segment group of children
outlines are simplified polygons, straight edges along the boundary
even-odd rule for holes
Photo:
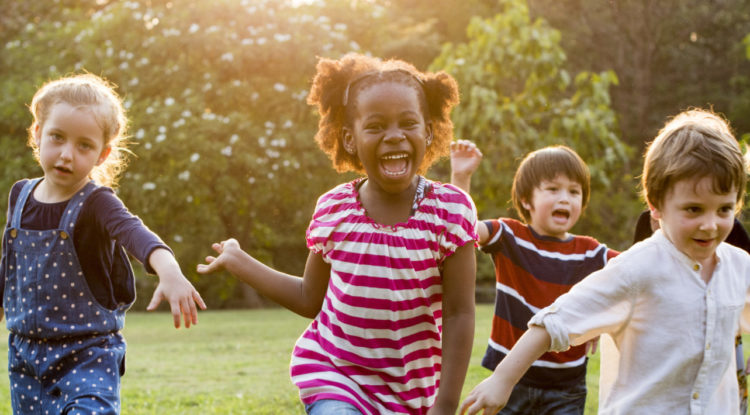
[[[472,141],[454,141],[450,113],[460,98],[455,80],[445,72],[425,73],[405,62],[350,54],[336,60],[320,58],[308,100],[321,114],[316,140],[338,171],[361,172],[362,177],[329,190],[318,199],[306,236],[309,255],[302,276],[283,274],[252,258],[233,238],[212,245],[217,254],[196,267],[199,274],[226,270],[282,306],[313,320],[294,345],[289,372],[308,414],[488,414],[582,414],[586,396],[586,348],[602,336],[600,414],[663,413],[677,414],[736,413],[740,407],[734,355],[736,334],[750,322],[745,296],[750,286],[750,254],[724,242],[742,205],[746,180],[745,159],[725,120],[709,111],[691,110],[674,117],[648,146],[642,179],[643,195],[658,226],[653,235],[619,254],[592,238],[569,233],[589,202],[589,173],[584,161],[568,146],[551,146],[532,152],[521,162],[513,181],[512,202],[522,221],[508,218],[479,221],[469,192],[471,177],[483,157]],[[10,191],[0,271],[3,310],[9,332],[8,363],[13,411],[17,414],[115,414],[120,412],[119,381],[125,369],[124,314],[135,298],[134,281],[126,250],[160,278],[148,310],[168,300],[176,326],[197,324],[197,308],[206,308],[202,298],[182,273],[169,247],[128,210],[111,189],[124,166],[125,111],[111,84],[89,74],[62,78],[44,85],[33,97],[29,144],[44,173],[42,178],[18,181]],[[474,335],[475,246],[492,255],[496,273],[496,298],[491,337],[481,364],[494,372],[460,402]],[[450,154],[453,184],[442,184],[422,176],[434,161]]]

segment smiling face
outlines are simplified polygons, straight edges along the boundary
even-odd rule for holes
[[[679,180],[668,190],[660,207],[651,206],[651,213],[654,218],[659,220],[660,226],[667,238],[683,253],[705,267],[715,263],[714,253],[718,245],[725,240],[731,230],[734,223],[734,213],[737,200],[737,189],[724,194],[714,193],[712,177],[704,177]]]
[[[529,213],[529,226],[540,235],[563,239],[567,239],[567,233],[575,224],[579,218],[582,210],[583,191],[580,183],[570,180],[566,175],[558,174],[553,180],[543,180],[538,186],[533,189],[531,201],[522,201],[522,205]]]
[[[47,118],[41,126],[37,126],[35,132],[36,143],[39,149],[39,160],[44,173],[43,185],[45,194],[55,200],[64,200],[85,185],[93,168],[103,162],[109,153],[109,147],[105,147],[103,132],[90,108],[86,107],[74,107],[64,102],[60,102],[51,107]]]
[[[356,105],[356,115],[352,122],[352,127],[344,129],[344,147],[348,153],[358,156],[368,177],[369,186],[375,186],[378,190],[394,194],[409,190],[423,161],[428,141],[431,140],[431,126],[425,119],[420,103],[420,97],[416,89],[406,84],[390,81],[385,81],[374,84],[363,89],[357,94]]]

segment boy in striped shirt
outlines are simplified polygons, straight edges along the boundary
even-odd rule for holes
[[[588,167],[573,150],[564,146],[550,146],[530,153],[521,163],[515,175],[512,190],[513,205],[525,222],[509,218],[502,218],[478,222],[478,232],[481,251],[492,255],[496,277],[496,299],[490,340],[481,365],[492,371],[527,329],[527,322],[536,312],[550,304],[588,274],[601,268],[617,253],[590,237],[570,234],[569,230],[575,225],[588,201],[590,186]],[[560,353],[547,353],[533,363],[530,369],[515,387],[507,405],[499,414],[584,414],[586,394],[586,346],[581,345]],[[472,142],[461,140],[452,144],[451,151],[452,183],[468,192],[472,175],[481,161],[482,154]]]

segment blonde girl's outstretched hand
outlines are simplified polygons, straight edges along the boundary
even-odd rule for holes
[[[514,384],[503,381],[501,377],[496,373],[494,373],[484,380],[472,390],[462,403],[459,412],[462,415],[466,414],[471,415],[477,414],[488,415],[494,415],[506,405],[514,386]]]
[[[148,311],[154,311],[162,301],[168,301],[173,318],[175,328],[180,328],[181,316],[187,329],[197,323],[197,308],[206,309],[206,305],[199,293],[183,274],[176,260],[170,251],[161,248],[156,250],[149,256],[149,262],[159,278],[159,283],[147,308]]]

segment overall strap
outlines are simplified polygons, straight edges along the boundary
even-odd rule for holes
[[[59,229],[66,231],[68,234],[73,235],[75,223],[85,200],[92,192],[99,187],[92,181],[90,181],[70,199],[60,220]]]
[[[20,194],[19,194],[15,203],[14,210],[11,216],[10,224],[10,228],[15,229],[20,229],[21,225],[21,219],[24,207],[27,200],[29,196],[36,186],[43,178],[35,178],[27,181],[22,188]]]

